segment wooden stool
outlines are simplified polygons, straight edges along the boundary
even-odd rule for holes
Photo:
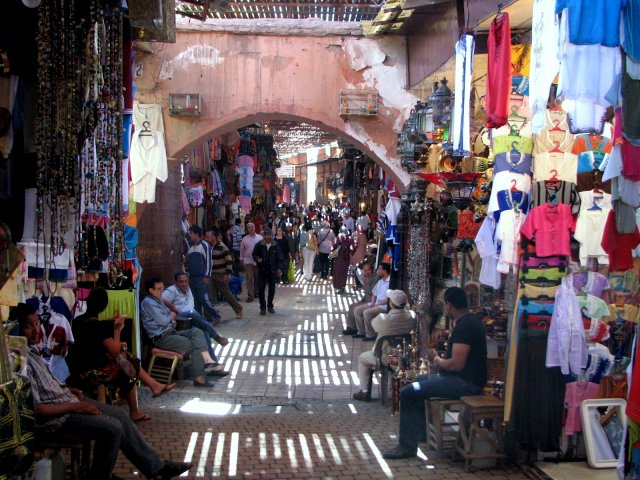
[[[89,469],[91,452],[91,440],[83,440],[77,437],[67,435],[53,434],[36,435],[34,443],[34,450],[44,452],[45,449],[50,449],[56,452],[67,448],[70,452],[70,463],[67,467],[67,476],[73,480],[79,480],[85,476]]]
[[[425,401],[425,414],[426,422],[427,442],[428,448],[436,451],[441,454],[444,450],[445,444],[449,447],[455,448],[455,444],[457,439],[457,433],[453,427],[458,425],[457,421],[445,421],[446,411],[459,411],[461,404],[460,400],[432,398]]]
[[[192,363],[190,360],[185,359],[185,354],[178,352],[164,350],[157,348],[153,348],[148,370],[149,375],[159,382],[166,384],[170,383],[177,368],[178,379],[182,380],[184,376],[184,368]],[[155,361],[162,358],[163,362],[157,362]]]
[[[471,464],[474,459],[484,459],[489,458],[502,459],[507,458],[506,454],[502,453],[504,401],[490,395],[480,395],[476,396],[465,396],[461,397],[462,408],[458,419],[459,425],[458,437],[454,454],[454,460],[457,452],[465,459],[465,469],[468,473],[471,469]],[[491,452],[476,452],[476,441],[478,436],[488,443],[492,450]],[[495,431],[495,438],[489,433]]]

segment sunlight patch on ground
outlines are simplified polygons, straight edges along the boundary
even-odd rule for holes
[[[181,412],[188,413],[202,414],[214,416],[223,416],[229,414],[234,406],[234,404],[221,402],[217,402],[203,401],[198,398],[193,398],[185,403],[180,409]]]
[[[382,470],[388,478],[393,478],[393,474],[389,466],[383,458],[378,448],[375,443],[371,437],[368,433],[363,433],[363,436],[369,447],[379,464]]]

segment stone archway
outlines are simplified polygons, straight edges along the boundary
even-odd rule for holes
[[[309,123],[336,134],[359,148],[385,169],[400,188],[408,184],[410,175],[403,170],[396,152],[397,135],[417,98],[406,90],[406,46],[403,37],[373,38],[333,35],[323,36],[249,35],[211,31],[178,31],[176,44],[151,45],[151,53],[137,55],[143,74],[136,81],[136,100],[145,103],[157,103],[163,105],[167,148],[170,157],[177,158],[205,139],[257,121],[269,119],[288,119]],[[341,117],[338,112],[340,92],[349,89],[376,90],[380,96],[379,115],[370,117]],[[196,118],[168,116],[168,100],[171,93],[199,93],[201,102],[200,116]]]

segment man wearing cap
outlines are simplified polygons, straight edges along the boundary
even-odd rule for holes
[[[352,336],[355,338],[363,338],[363,341],[374,341],[376,338],[376,332],[372,324],[373,319],[381,313],[386,313],[388,308],[387,301],[387,292],[389,288],[390,276],[391,269],[389,263],[381,263],[376,272],[379,278],[373,289],[370,301],[363,305],[359,306],[354,309],[354,314],[356,323],[357,333]]]
[[[257,295],[256,281],[257,281],[258,268],[252,256],[254,247],[264,238],[262,236],[256,233],[256,226],[252,223],[247,223],[246,226],[247,233],[241,242],[240,249],[240,258],[245,274],[247,293],[248,297],[246,302],[251,302]]]
[[[416,326],[415,316],[411,311],[404,309],[409,300],[407,296],[402,290],[388,290],[387,295],[390,309],[388,314],[378,314],[373,320],[373,327],[380,337],[410,333]],[[352,395],[355,400],[365,401],[369,401],[372,393],[368,391],[368,385],[371,374],[371,370],[375,367],[377,360],[374,353],[378,339],[374,345],[371,351],[365,351],[359,356],[358,363],[358,370],[360,385],[360,390]]]
[[[458,399],[462,396],[481,394],[487,379],[487,348],[484,327],[481,319],[469,311],[467,298],[463,289],[459,287],[451,287],[446,290],[444,296],[445,312],[452,320],[454,326],[447,343],[447,350],[445,356],[440,358],[435,350],[429,350],[427,357],[440,372],[439,374],[418,375],[414,382],[402,388],[400,392],[400,425],[399,444],[394,448],[382,454],[384,459],[402,459],[417,456],[418,441],[426,436],[425,427],[425,414],[424,401],[431,398]]]
[[[282,274],[281,266],[284,262],[284,258],[281,250],[276,243],[272,241],[272,232],[270,228],[264,227],[262,233],[263,239],[255,245],[252,255],[258,270],[258,296],[260,304],[260,315],[265,315],[268,308],[269,313],[275,313],[273,303],[275,293],[276,281]],[[268,296],[265,301],[265,289],[268,284]]]

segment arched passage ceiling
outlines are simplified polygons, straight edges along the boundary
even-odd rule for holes
[[[409,184],[409,174],[402,169],[396,150],[397,136],[417,98],[405,90],[406,80],[406,46],[402,38],[369,39],[338,36],[314,37],[296,37],[268,35],[241,35],[232,33],[179,31],[176,44],[153,45],[153,54],[141,56],[143,75],[136,80],[137,92],[136,99],[143,103],[157,103],[163,106],[168,155],[177,158],[202,141],[254,123],[278,120],[306,123],[345,140],[361,150],[385,169],[399,187]],[[379,115],[367,117],[344,117],[339,115],[340,93],[350,89],[374,91],[380,95]],[[171,93],[199,94],[201,103],[200,114],[198,118],[172,117],[167,114],[169,97]]]

